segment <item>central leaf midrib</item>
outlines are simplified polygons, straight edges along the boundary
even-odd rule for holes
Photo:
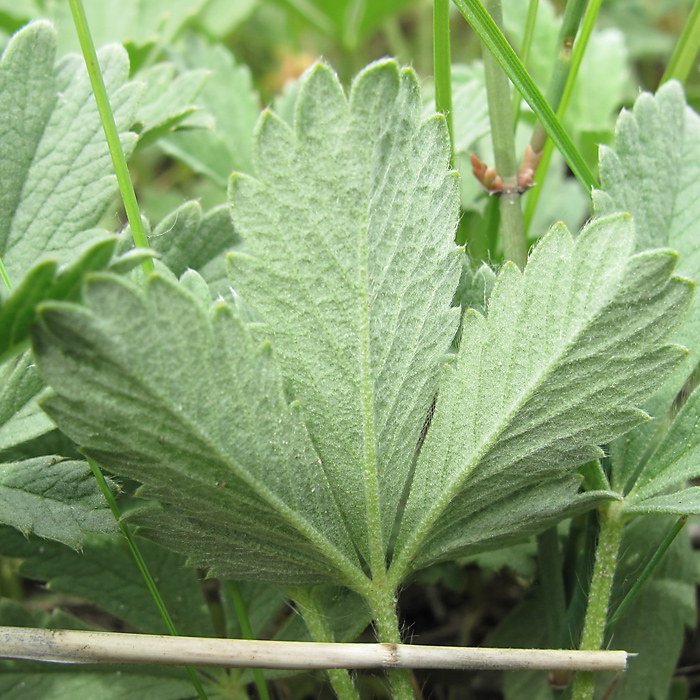
[[[373,579],[386,576],[386,566],[382,532],[379,493],[377,452],[376,447],[376,432],[374,422],[374,385],[371,372],[370,299],[368,263],[369,209],[367,209],[360,227],[359,268],[359,283],[358,287],[360,312],[360,381],[362,408],[363,434],[363,469],[365,477],[366,513],[369,542],[369,563]],[[370,196],[369,207],[373,203]]]

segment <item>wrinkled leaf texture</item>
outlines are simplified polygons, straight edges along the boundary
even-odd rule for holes
[[[420,92],[414,73],[382,60],[360,73],[347,100],[334,74],[323,64],[310,69],[302,83],[293,129],[268,111],[260,118],[253,150],[257,177],[234,175],[230,189],[234,224],[245,242],[244,252],[229,255],[233,286],[267,323],[248,325],[221,299],[211,308],[168,276],[152,275],[143,288],[107,273],[93,274],[84,288],[84,304],[44,303],[33,343],[40,366],[56,393],[43,404],[62,429],[107,469],[145,483],[139,494],[156,502],[131,516],[149,537],[191,555],[195,564],[213,567],[216,575],[295,584],[336,581],[366,591],[368,570],[383,568],[391,550],[390,534],[402,517],[389,583],[396,585],[412,570],[440,559],[486,549],[523,537],[613,495],[602,491],[580,495],[576,466],[601,454],[597,447],[647,418],[636,406],[676,367],[686,351],[663,344],[687,308],[692,284],[671,275],[676,255],[666,250],[635,255],[631,217],[621,214],[595,221],[574,242],[564,226],[554,227],[538,246],[524,276],[510,263],[498,275],[485,318],[473,310],[466,314],[459,360],[444,363],[461,314],[451,304],[461,271],[461,250],[452,244],[459,199],[443,118],[420,119]],[[435,417],[413,475],[415,449],[439,386]],[[400,501],[409,492],[405,514]]]

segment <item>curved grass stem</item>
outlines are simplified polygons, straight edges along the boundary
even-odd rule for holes
[[[110,489],[98,464],[91,459],[87,458],[88,463],[103,495],[118,525],[128,544],[130,550],[163,620],[169,633],[174,636],[179,636],[177,630],[137,544],[127,524],[122,521],[119,507]],[[208,699],[195,670],[192,666],[185,666],[187,672],[200,700]]]
[[[118,131],[89,28],[82,0],[69,0],[70,7],[97,105],[98,110],[111,156],[120,192],[136,246],[145,248],[149,247],[148,240],[141,217],[138,204],[119,136]],[[149,258],[143,261],[142,265],[145,275],[155,270],[153,260]]]

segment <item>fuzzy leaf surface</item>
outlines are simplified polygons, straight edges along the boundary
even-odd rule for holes
[[[265,578],[282,582],[345,580],[359,574],[356,555],[296,406],[288,406],[275,360],[268,343],[255,347],[245,326],[222,300],[211,311],[180,284],[160,275],[150,276],[145,291],[114,275],[100,272],[87,281],[83,292],[84,306],[55,302],[45,304],[41,313],[42,326],[35,329],[34,346],[40,368],[57,394],[44,401],[44,408],[68,435],[107,470],[143,482],[140,494],[162,504],[139,515],[150,536],[193,556],[198,565],[211,566],[223,577]]]
[[[0,169],[3,173],[0,189],[0,254],[15,285],[41,255],[51,255],[60,259],[95,235],[93,230],[117,189],[107,146],[82,56],[68,55],[54,65],[56,35],[49,23],[39,21],[22,28],[10,41],[0,64]],[[127,81],[130,66],[124,47],[112,45],[100,50],[99,58],[123,146],[128,156],[135,143],[136,136],[126,130],[133,121],[142,86]]]
[[[203,214],[200,203],[192,201],[182,205],[161,221],[153,230],[149,236],[149,243],[152,249],[160,253],[161,259],[175,275],[180,276],[189,268],[200,271],[206,268],[210,277],[215,277],[217,272],[231,285],[226,274],[225,253],[240,244],[240,237],[235,233],[231,224],[229,208],[225,205],[215,207]]]
[[[383,567],[383,556],[425,418],[437,389],[440,363],[456,331],[459,312],[449,306],[460,275],[460,252],[453,244],[458,198],[456,175],[448,171],[449,147],[444,119],[436,115],[422,122],[420,89],[414,72],[385,60],[371,65],[357,76],[347,100],[335,74],[321,63],[307,71],[299,93],[293,129],[271,112],[264,113],[258,126],[254,146],[256,178],[234,175],[230,188],[234,224],[244,240],[246,253],[229,256],[233,286],[269,324],[290,394],[300,402],[311,437],[356,546],[367,560]]]
[[[692,294],[692,282],[669,276],[677,258],[671,250],[632,255],[635,239],[630,216],[618,215],[599,220],[582,231],[574,244],[564,225],[554,226],[534,251],[523,276],[512,263],[501,271],[490,297],[487,320],[473,310],[465,315],[458,363],[446,366],[432,426],[420,455],[397,546],[395,577],[400,580],[405,567],[417,568],[446,557],[465,554],[540,528],[558,510],[574,509],[606,494],[598,492],[577,496],[579,478],[574,468],[601,455],[599,446],[647,418],[638,407],[685,357],[685,349],[661,344],[680,323]]]
[[[632,214],[638,233],[636,249],[667,247],[677,250],[679,258],[677,272],[696,282],[700,281],[700,248],[696,245],[700,232],[700,198],[697,193],[697,182],[700,175],[700,117],[686,105],[682,87],[673,80],[661,87],[656,95],[645,93],[638,98],[631,112],[623,111],[618,121],[613,148],[601,148],[600,169],[604,191],[594,194],[596,214],[624,210]],[[666,413],[689,375],[700,361],[700,297],[696,294],[683,324],[673,339],[690,350],[687,360],[664,386],[645,404],[645,410],[658,419]],[[659,426],[655,422],[638,428],[610,447],[614,464],[612,485],[621,490],[637,468]]]
[[[31,352],[27,351],[15,360],[6,362],[0,369],[0,450],[4,450],[44,434],[55,428],[54,424],[39,407],[36,398],[46,386],[37,372]]]
[[[75,548],[79,547],[87,533],[115,531],[114,520],[86,462],[46,456],[16,462],[0,463],[0,523],[13,526],[26,534],[33,533],[39,536],[61,542]]]

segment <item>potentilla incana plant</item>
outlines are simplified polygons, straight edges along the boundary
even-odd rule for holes
[[[380,642],[401,642],[396,593],[423,568],[521,542],[596,508],[613,563],[599,557],[589,597],[598,599],[603,630],[584,625],[582,648],[597,648],[602,644],[616,554],[625,521],[646,513],[685,515],[699,510],[698,489],[677,487],[695,474],[697,391],[661,433],[656,418],[667,413],[698,362],[695,250],[698,120],[674,82],[621,116],[612,149],[602,151],[592,219],[576,234],[558,222],[535,244],[523,272],[512,262],[476,270],[454,237],[460,214],[460,188],[444,116],[426,116],[416,72],[386,58],[368,65],[345,91],[329,64],[318,62],[304,73],[288,120],[266,109],[254,129],[250,172],[230,176],[227,204],[203,214],[199,203],[185,203],[153,230],[156,271],[145,274],[137,267],[149,254],[96,229],[116,189],[83,62],[73,55],[55,62],[55,34],[47,23],[30,24],[11,39],[0,65],[2,204],[0,252],[14,289],[4,292],[0,315],[2,366],[0,397],[0,522],[55,542],[24,541],[7,529],[0,551],[25,561],[23,573],[95,601],[143,631],[163,631],[158,617],[138,612],[137,596],[94,590],[123,582],[120,564],[127,555],[85,457],[109,472],[111,490],[125,489],[123,522],[138,529],[184,634],[213,635],[197,580],[197,567],[222,580],[255,582],[246,594],[259,631],[290,597],[303,615],[283,635],[329,641],[355,638],[370,621]],[[158,93],[129,78],[125,50],[111,45],[99,55],[126,153],[142,139],[157,139],[193,113],[161,95],[201,90],[202,71],[149,73]],[[115,688],[159,688],[157,697],[182,697],[188,683],[150,671],[142,677],[126,671]],[[31,671],[20,663],[3,668],[0,687],[16,698]],[[63,673],[64,689],[99,683],[101,671]],[[392,671],[392,693],[405,699],[413,694],[407,673]],[[330,675],[341,698],[357,692],[346,671]],[[51,620],[22,618],[20,624],[51,625]],[[582,630],[567,627],[576,647]],[[227,633],[242,634],[231,621]]]

